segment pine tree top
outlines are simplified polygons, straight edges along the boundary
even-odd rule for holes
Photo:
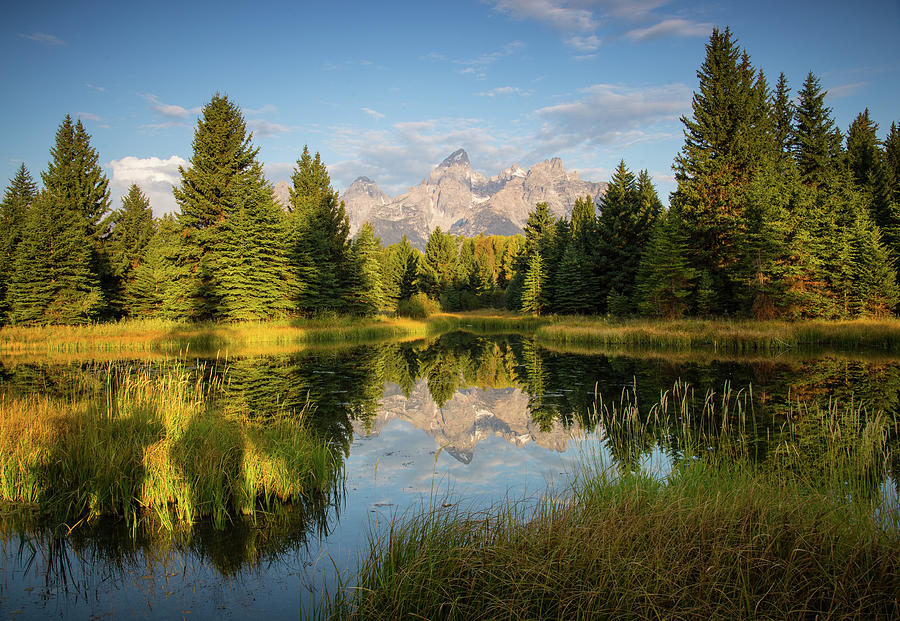
[[[187,168],[178,167],[182,178],[180,186],[173,189],[173,193],[181,209],[179,219],[185,225],[200,229],[204,229],[224,220],[235,205],[234,184],[242,174],[252,167],[256,160],[258,149],[252,146],[252,134],[247,133],[246,124],[238,106],[227,97],[217,93],[203,108],[194,133],[193,144],[193,155]]]

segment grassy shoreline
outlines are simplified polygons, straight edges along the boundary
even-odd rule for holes
[[[158,320],[132,321],[81,326],[0,327],[0,355],[10,355],[93,352],[146,352],[175,354],[182,351],[196,352],[373,342],[382,340],[423,338],[459,329],[483,333],[515,332],[533,336],[538,343],[559,348],[618,347],[666,351],[701,351],[737,354],[776,354],[797,350],[808,350],[900,352],[900,319],[840,321],[773,321],[688,319],[667,321],[640,319],[616,320],[598,317],[562,316],[539,317],[499,311],[475,311],[464,313],[440,313],[423,320],[385,317],[367,318],[344,317],[235,323],[204,323],[190,324]]]

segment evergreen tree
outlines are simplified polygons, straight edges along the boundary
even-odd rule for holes
[[[794,107],[791,101],[790,89],[785,75],[781,72],[770,105],[772,111],[774,138],[777,147],[783,159],[790,155],[792,151],[792,144],[794,132],[793,124],[794,114]]]
[[[180,207],[178,218],[181,229],[178,268],[167,290],[167,306],[179,317],[197,320],[218,318],[221,301],[219,277],[222,267],[224,221],[238,210],[235,184],[240,175],[254,162],[257,154],[246,131],[246,125],[237,105],[226,97],[217,93],[203,108],[195,129],[192,143],[193,154],[188,167],[179,167],[182,183],[172,191]]]
[[[130,316],[142,318],[167,318],[178,319],[179,315],[165,305],[168,295],[166,290],[180,255],[180,227],[173,216],[168,215],[155,222],[156,230],[143,252],[142,259],[135,267],[131,278],[125,283],[124,294],[124,304]]]
[[[457,241],[452,235],[444,233],[438,225],[431,234],[426,244],[423,260],[418,277],[422,290],[427,294],[435,299],[452,287],[457,273],[457,260],[458,256]]]
[[[558,244],[556,237],[557,233],[557,223],[550,211],[547,203],[536,203],[535,208],[530,212],[524,228],[525,232],[525,238],[519,249],[514,266],[514,274],[509,283],[506,294],[506,307],[511,310],[520,310],[523,306],[524,281],[535,253],[542,253],[542,274],[544,279],[549,277],[548,271],[543,264],[543,257],[552,255],[556,253]],[[543,297],[543,303],[546,305],[550,293],[543,287],[541,293]],[[564,251],[563,247],[560,258]]]
[[[847,141],[847,157],[850,173],[857,186],[861,188],[867,188],[871,185],[880,153],[877,135],[878,125],[870,119],[868,107],[858,115],[851,124],[848,130]]]
[[[537,251],[530,258],[523,285],[521,312],[540,315],[546,306],[546,298],[544,292],[546,277],[542,264],[541,252]]]
[[[234,210],[230,212],[221,227],[222,242],[218,283],[219,290],[217,316],[229,320],[255,320],[284,315],[291,307],[288,290],[289,272],[286,250],[284,215],[274,200],[271,186],[265,178],[260,163],[254,160],[235,180],[233,185],[236,198]]]
[[[3,201],[0,205],[0,323],[5,323],[9,307],[7,297],[8,282],[14,266],[16,251],[22,237],[22,231],[28,209],[37,195],[37,186],[24,164],[21,164],[6,190]]]
[[[390,309],[394,309],[399,300],[409,299],[419,290],[418,283],[418,275],[423,257],[420,251],[411,245],[404,234],[400,242],[390,245],[385,252],[385,262],[383,282],[386,300],[386,306]]]
[[[11,319],[18,323],[82,323],[96,320],[106,308],[106,297],[101,287],[109,284],[110,271],[101,243],[104,230],[104,220],[109,204],[108,182],[98,163],[99,155],[90,145],[90,138],[80,121],[74,124],[68,114],[58,129],[47,170],[42,175],[44,190],[34,201],[25,218],[21,241],[17,248],[8,293]]]
[[[687,237],[688,260],[695,270],[708,273],[718,298],[713,301],[716,310],[730,312],[739,310],[737,292],[742,288],[741,251],[746,235],[744,194],[748,183],[758,174],[762,164],[777,156],[768,106],[768,94],[764,78],[753,69],[746,53],[739,50],[728,29],[723,32],[714,29],[706,49],[706,58],[698,72],[699,90],[694,94],[692,119],[681,117],[685,128],[685,143],[674,164],[678,188],[671,198],[673,215],[680,223],[679,227]]]
[[[110,203],[109,183],[99,163],[99,153],[90,146],[90,137],[80,119],[73,124],[71,117],[67,115],[58,129],[47,170],[41,174],[44,190],[54,195],[54,200],[76,211],[79,215],[78,224],[89,246],[90,258],[90,268],[101,287],[103,297],[97,310],[109,316],[106,304],[117,296],[117,282],[102,240],[108,232],[108,219]]]
[[[381,241],[374,235],[371,223],[364,223],[352,245],[351,252],[351,276],[349,286],[349,297],[348,310],[354,314],[364,316],[375,315],[384,305],[385,301],[382,280],[380,257],[382,253]]]
[[[103,308],[103,298],[98,278],[92,268],[92,245],[86,235],[83,215],[47,190],[38,195],[27,210],[21,240],[17,247],[8,293],[11,320],[18,324],[68,324],[89,323],[98,317]]]
[[[805,184],[815,187],[823,185],[830,179],[840,147],[840,139],[834,124],[831,109],[825,106],[824,99],[826,92],[821,89],[820,80],[810,71],[799,93],[796,109],[796,122],[794,140],[794,151],[801,178]]]
[[[613,291],[627,298],[633,298],[636,278],[643,250],[648,242],[652,226],[659,212],[659,202],[648,176],[644,174],[641,188],[624,161],[620,162],[600,203],[601,213],[598,223],[599,237],[599,263],[601,270],[601,281],[599,293],[605,305],[606,300]]]
[[[290,195],[289,238],[291,265],[296,275],[297,305],[301,312],[309,314],[343,310],[347,303],[350,249],[349,234],[349,223],[344,204],[332,188],[327,170],[318,153],[312,158],[306,145],[292,174],[292,186]]]
[[[128,192],[122,199],[122,207],[112,215],[112,227],[106,240],[107,250],[112,271],[117,280],[116,297],[109,301],[126,315],[132,315],[132,309],[120,298],[133,281],[135,271],[144,258],[146,248],[155,232],[155,226],[149,200],[136,184],[132,184]]]
[[[636,287],[641,312],[648,315],[669,318],[678,318],[688,313],[692,305],[691,299],[698,273],[688,262],[686,256],[686,236],[680,229],[680,224],[670,211],[659,217],[652,230],[648,245],[639,268]]]

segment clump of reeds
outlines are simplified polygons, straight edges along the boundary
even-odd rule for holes
[[[856,351],[863,350],[900,351],[900,321],[894,319],[839,321],[810,320],[803,321],[707,320],[702,319],[662,320],[641,319],[611,320],[595,317],[559,317],[537,328],[535,338],[540,342],[578,345],[629,346],[668,350],[700,349],[736,353],[763,353],[780,352],[794,348],[821,348]]]
[[[567,495],[546,497],[533,508],[510,503],[484,512],[465,512],[456,505],[432,509],[393,522],[387,531],[372,533],[355,588],[329,598],[322,616],[373,618],[505,619],[654,618],[775,618],[818,617],[895,618],[900,614],[900,536],[896,504],[875,496],[878,481],[870,475],[886,460],[884,440],[893,424],[882,416],[869,416],[855,405],[794,412],[797,422],[805,414],[816,431],[815,441],[796,423],[787,423],[770,459],[758,464],[748,426],[752,424],[750,391],[724,391],[695,398],[689,386],[679,384],[643,413],[627,390],[618,401],[597,402],[597,413],[609,438],[646,445],[646,437],[678,436],[679,458],[668,475],[604,467],[602,460],[587,459]],[[798,450],[800,439],[816,445]]]
[[[225,415],[216,394],[223,391],[222,379],[209,381],[185,372],[182,366],[169,364],[132,373],[109,370],[105,386],[91,394],[74,395],[62,402],[47,397],[0,395],[0,499],[17,503],[29,503],[70,524],[104,515],[122,516],[131,523],[146,517],[157,519],[162,527],[172,529],[175,523],[211,516],[220,528],[231,517],[272,508],[272,504],[304,500],[316,494],[330,494],[340,476],[340,459],[325,440],[317,438],[303,423],[304,412],[283,412],[260,422],[241,412]]]

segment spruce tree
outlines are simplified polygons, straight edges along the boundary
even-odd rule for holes
[[[109,205],[108,181],[98,163],[99,155],[90,145],[90,138],[79,120],[76,124],[68,114],[58,128],[47,170],[42,175],[44,189],[28,210],[15,256],[8,292],[11,319],[18,323],[83,323],[97,320],[107,308],[103,285],[110,289],[110,272],[102,243],[104,221]]]
[[[868,107],[856,117],[849,127],[847,137],[847,160],[851,176],[858,187],[863,188],[870,188],[880,154],[879,143],[877,136],[878,125],[870,119]]]
[[[291,307],[287,286],[289,273],[286,251],[284,216],[280,208],[275,204],[271,186],[265,178],[260,163],[254,160],[236,179],[233,187],[237,198],[234,209],[222,224],[222,255],[220,260],[218,317],[230,320],[255,320],[283,316]]]
[[[332,187],[327,170],[318,153],[313,158],[305,146],[292,175],[288,224],[289,232],[290,264],[296,276],[296,298],[298,310],[306,314],[318,314],[323,312],[344,310],[346,305],[350,248],[349,237],[349,224],[344,205]]]
[[[133,316],[132,310],[124,299],[124,293],[132,284],[135,271],[143,260],[146,248],[155,232],[155,225],[149,200],[136,184],[132,184],[127,194],[122,197],[122,207],[112,215],[112,227],[106,240],[107,252],[113,273],[117,280],[116,295],[110,302],[121,312],[128,316]]]
[[[650,239],[639,268],[636,287],[640,311],[644,314],[666,318],[679,318],[691,311],[693,304],[692,298],[698,276],[697,270],[690,266],[686,257],[687,239],[678,220],[670,211],[658,218],[651,232]]]
[[[239,107],[226,96],[216,94],[203,108],[194,132],[192,157],[188,167],[180,167],[181,184],[172,191],[181,209],[178,216],[180,246],[172,281],[166,289],[166,305],[175,316],[194,320],[223,319],[260,319],[284,313],[287,302],[287,270],[280,210],[275,205],[270,186],[257,159],[258,149],[254,147]]]
[[[527,271],[524,277],[522,294],[521,299],[521,312],[537,315],[541,314],[546,306],[546,297],[544,292],[546,285],[546,275],[543,268],[541,253],[537,251],[530,257]]]
[[[438,225],[430,235],[425,248],[423,261],[420,265],[420,270],[418,278],[422,291],[436,299],[452,287],[457,276],[457,266],[458,254],[457,241],[455,237],[442,231]]]
[[[155,232],[143,252],[142,259],[136,266],[130,279],[126,282],[124,292],[124,305],[128,310],[129,316],[140,318],[163,318],[180,319],[177,311],[166,306],[168,286],[180,255],[181,233],[179,224],[170,213],[155,223]]]
[[[375,235],[370,222],[364,223],[352,245],[351,252],[351,275],[349,285],[349,296],[348,309],[351,313],[362,316],[370,316],[375,314],[385,305],[385,299],[380,259],[382,252],[381,242]]]
[[[604,303],[613,291],[629,299],[634,296],[636,278],[642,253],[649,240],[650,232],[658,214],[659,204],[648,175],[643,175],[642,188],[624,162],[620,162],[600,203],[601,212],[598,222],[598,251],[601,276],[599,293]]]
[[[746,234],[744,195],[748,183],[758,174],[761,163],[775,157],[776,149],[768,107],[768,95],[764,78],[754,70],[746,52],[741,52],[727,27],[724,32],[714,29],[706,49],[706,57],[698,72],[699,90],[694,94],[691,118],[681,117],[685,128],[685,143],[674,164],[678,187],[672,198],[672,211],[686,237],[690,265],[700,273],[708,272],[718,299],[713,302],[717,311],[738,312],[737,293],[742,286],[740,270],[740,255]]]
[[[52,193],[45,190],[37,196],[27,211],[21,238],[16,250],[14,264],[8,290],[11,321],[18,324],[71,324],[88,323],[97,319],[104,306],[99,280],[92,268],[92,243],[86,235],[83,215]]]
[[[809,186],[820,187],[830,180],[836,164],[836,156],[840,149],[840,141],[834,123],[831,109],[823,104],[826,92],[822,90],[819,79],[810,71],[799,93],[796,109],[796,121],[794,139],[794,152],[802,181]]]
[[[770,105],[772,111],[774,139],[782,159],[788,157],[792,151],[794,110],[794,106],[791,100],[790,89],[785,74],[781,73],[771,100]]]
[[[37,186],[24,164],[21,164],[6,190],[3,201],[0,205],[0,323],[6,323],[9,307],[7,297],[8,282],[14,266],[16,250],[22,238],[22,231],[28,209],[37,195]]]

